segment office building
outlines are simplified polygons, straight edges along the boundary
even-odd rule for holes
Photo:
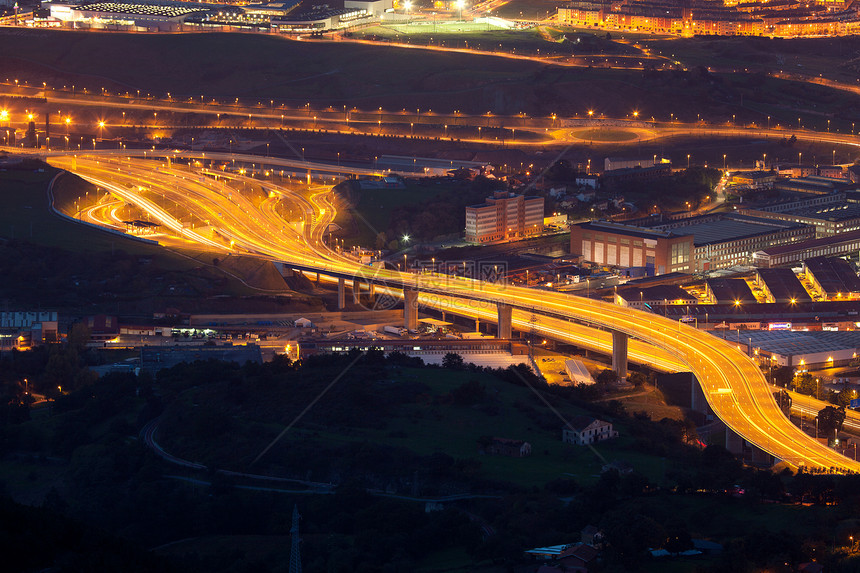
[[[540,234],[543,229],[544,207],[544,198],[535,196],[528,197],[500,190],[483,203],[466,207],[466,218],[465,237],[467,241],[475,243],[487,243],[522,238]]]

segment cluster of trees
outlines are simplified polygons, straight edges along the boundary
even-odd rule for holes
[[[657,181],[620,181],[613,185],[613,192],[623,196],[629,201],[639,201],[658,205],[663,211],[685,210],[688,202],[693,209],[701,204],[712,191],[721,178],[721,170],[712,168],[699,166],[692,166],[687,169],[661,178]]]
[[[375,247],[379,249],[388,248],[393,250],[402,246],[399,242],[400,238],[407,234],[412,240],[429,241],[437,237],[456,235],[461,234],[465,226],[465,207],[482,202],[495,191],[506,188],[504,182],[480,176],[470,180],[462,176],[454,182],[455,188],[436,195],[432,199],[399,207],[393,210],[388,228],[378,234]],[[433,180],[429,179],[426,183],[431,184]]]
[[[792,389],[798,393],[816,397],[818,399],[827,401],[836,406],[843,408],[849,406],[853,395],[847,391],[837,392],[822,387],[820,379],[813,376],[808,372],[802,372],[792,378],[788,378],[791,382]],[[787,387],[786,377],[793,376],[793,369],[786,367],[776,381]]]
[[[673,552],[689,548],[693,535],[727,535],[730,539],[715,571],[765,567],[777,562],[797,563],[814,555],[797,535],[740,527],[732,517],[763,500],[845,504],[846,516],[860,507],[860,476],[774,474],[747,468],[719,445],[700,450],[686,445],[696,428],[668,418],[656,423],[640,412],[628,415],[617,401],[588,405],[575,388],[548,386],[525,366],[492,371],[467,365],[455,353],[445,357],[444,368],[465,373],[463,382],[429,403],[462,408],[482,407],[494,401],[487,373],[504,383],[528,387],[541,396],[517,406],[541,428],[545,420],[544,400],[563,410],[568,403],[591,409],[598,417],[610,417],[635,439],[631,448],[666,458],[661,478],[607,471],[596,481],[565,476],[550,480],[542,487],[527,488],[481,478],[478,463],[439,453],[426,456],[365,441],[322,448],[313,435],[333,427],[346,434],[353,425],[380,428],[405,404],[430,401],[425,384],[393,372],[421,365],[418,359],[372,351],[359,355],[311,357],[299,364],[282,357],[264,365],[197,362],[162,371],[156,378],[113,373],[58,398],[47,422],[13,423],[15,447],[67,459],[63,489],[50,492],[43,508],[21,522],[47,515],[60,525],[76,521],[64,538],[79,549],[45,552],[36,565],[40,568],[102,557],[118,570],[238,571],[276,569],[288,560],[288,543],[282,542],[267,554],[250,556],[226,549],[216,555],[191,555],[166,561],[138,556],[140,546],[149,547],[188,537],[238,534],[286,536],[292,506],[297,503],[301,514],[305,569],[343,571],[412,570],[431,552],[460,547],[473,559],[511,566],[521,561],[524,548],[575,541],[582,526],[597,525],[605,535],[604,565],[607,571],[629,571],[648,559],[647,549],[661,547]],[[235,479],[213,472],[196,474],[197,486],[167,476],[174,474],[138,440],[130,439],[150,420],[164,412],[159,440],[173,453],[192,441],[210,448],[229,438],[241,453],[251,434],[261,434],[264,442],[322,393],[322,397],[300,422],[303,439],[272,449],[270,458],[253,472],[270,470],[304,479],[330,475],[337,486],[335,495],[296,495],[235,489]],[[465,490],[493,493],[499,497],[466,501],[426,514],[421,504],[372,496],[367,488],[431,496]],[[733,523],[729,534],[699,520],[694,524],[672,507],[701,502],[703,491],[714,498],[706,508],[718,523]],[[135,545],[125,553],[139,564],[125,566],[117,555],[130,541]],[[321,391],[351,364],[333,393]],[[19,354],[17,368],[24,368],[27,353]],[[256,441],[245,461],[257,454]],[[241,422],[253,412],[254,423]],[[80,534],[94,541],[81,543]]]

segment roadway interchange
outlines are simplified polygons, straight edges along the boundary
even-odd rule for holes
[[[337,213],[326,187],[296,189],[273,182],[129,157],[127,153],[111,157],[97,154],[49,157],[49,163],[73,172],[139,208],[186,241],[220,252],[235,250],[262,256],[334,277],[345,276],[375,283],[393,294],[408,288],[419,291],[419,304],[483,320],[495,321],[497,303],[514,306],[513,327],[606,352],[612,347],[612,330],[630,336],[629,353],[631,360],[650,363],[667,370],[688,370],[694,372],[713,411],[729,428],[751,444],[789,464],[828,471],[860,471],[860,464],[821,444],[792,424],[779,408],[759,367],[736,346],[691,327],[650,313],[571,295],[432,273],[413,273],[367,267],[324,245],[324,234]],[[169,211],[170,203],[208,222],[203,231],[178,222]],[[268,198],[259,201],[249,200],[234,185],[248,184],[266,192]],[[286,221],[273,199],[283,200],[294,207],[301,221]],[[224,183],[228,177],[234,186]]]
[[[312,110],[308,107],[290,108],[259,102],[257,106],[208,102],[191,98],[186,101],[115,95],[76,93],[46,88],[0,84],[0,94],[15,98],[31,97],[44,100],[49,108],[62,107],[73,129],[83,129],[85,133],[98,133],[98,137],[63,137],[62,130],[69,136],[69,125],[55,125],[51,146],[85,149],[90,142],[114,137],[131,128],[144,128],[157,133],[190,129],[186,123],[171,124],[170,114],[199,116],[201,123],[194,128],[205,129],[263,131],[285,129],[332,134],[399,137],[405,140],[433,138],[465,142],[540,148],[550,146],[592,143],[593,131],[601,129],[621,130],[629,133],[628,145],[676,137],[772,138],[779,140],[794,137],[802,141],[857,146],[857,137],[852,133],[811,130],[798,125],[771,125],[770,119],[744,125],[730,123],[684,122],[673,120],[603,118],[587,116],[575,117],[484,114],[480,115],[436,113],[429,110],[360,110],[353,108]],[[97,109],[104,124],[79,125],[80,116],[85,108]],[[804,81],[824,84],[836,89],[858,93],[859,87],[813,78]],[[27,118],[23,113],[10,113],[6,124],[26,130]],[[100,140],[98,147],[104,147],[110,144]]]

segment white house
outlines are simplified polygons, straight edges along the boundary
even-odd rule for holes
[[[616,437],[618,436],[618,432],[614,431],[611,423],[595,418],[582,416],[578,416],[571,420],[568,426],[563,428],[563,442],[578,445],[586,445]]]

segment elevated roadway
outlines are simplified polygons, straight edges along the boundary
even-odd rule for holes
[[[511,320],[515,327],[576,344],[588,339],[591,346],[607,348],[619,334],[632,338],[629,351],[634,358],[669,369],[693,371],[711,408],[727,427],[754,446],[792,465],[836,471],[860,471],[860,465],[814,440],[794,426],[781,412],[760,369],[737,346],[690,327],[654,314],[575,296],[465,278],[423,273],[408,273],[362,265],[324,246],[323,234],[337,212],[324,191],[305,197],[305,207],[313,210],[312,220],[302,226],[285,221],[274,211],[228,192],[209,176],[118,156],[108,160],[96,157],[50,158],[51,163],[66,168],[136,204],[168,227],[177,228],[171,214],[157,201],[137,194],[142,184],[171,193],[187,208],[216,219],[222,234],[232,236],[230,246],[180,226],[178,231],[184,238],[218,250],[238,248],[322,274],[372,283],[393,293],[402,292],[409,304],[424,305],[483,320],[493,320],[500,304],[513,308]],[[269,182],[252,179],[253,185],[287,196],[295,192]]]

